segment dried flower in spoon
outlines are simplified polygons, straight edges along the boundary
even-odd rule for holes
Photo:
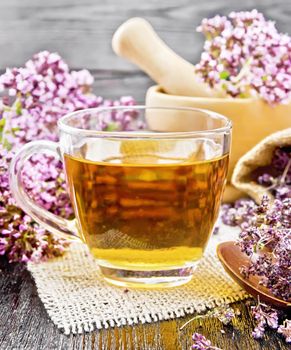
[[[291,209],[290,186],[288,179],[290,169],[288,165],[290,161],[290,152],[289,148],[278,148],[274,153],[273,159],[270,168],[273,172],[272,176],[268,173],[262,174],[261,181],[272,178],[272,189],[274,196],[277,198],[272,205],[267,196],[263,197],[261,205],[257,206],[252,200],[246,199],[237,201],[232,205],[224,205],[222,209],[222,220],[225,224],[235,226],[237,225],[241,227],[241,231],[238,244],[244,252],[252,258],[250,264],[241,268],[242,272],[246,278],[251,275],[257,275],[261,277],[261,283],[272,291],[278,297],[286,300],[290,300],[291,294],[290,286],[291,280],[290,264],[291,248]],[[278,328],[278,318],[277,311],[268,306],[259,303],[258,305],[252,308],[252,313],[257,323],[253,333],[254,338],[260,338],[264,335],[265,327]],[[278,330],[286,339],[287,343],[291,341],[291,321],[285,320]],[[286,189],[283,196],[279,189],[283,187]],[[271,190],[267,186],[265,190]],[[271,185],[268,182],[266,186]]]
[[[287,198],[282,201],[277,200],[271,205],[267,196],[264,196],[261,203],[254,212],[250,225],[243,228],[239,236],[238,244],[243,252],[251,257],[250,264],[241,268],[241,271],[246,278],[251,275],[256,275],[261,276],[261,284],[268,288],[272,293],[280,298],[288,301],[291,297],[290,282],[291,284],[291,262],[290,258],[291,254],[291,198]]]

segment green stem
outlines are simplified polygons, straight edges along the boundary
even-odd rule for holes
[[[2,131],[1,140],[0,140],[3,145],[4,145],[6,137],[6,136],[9,132],[8,129],[8,125],[10,121],[10,118],[7,118],[7,115],[4,122],[3,130]],[[6,111],[10,112],[12,109],[11,107],[5,106],[5,111]],[[10,115],[9,113],[8,115]]]
[[[16,99],[11,107],[6,105],[4,107],[4,111],[8,112],[7,115],[5,119],[5,123],[3,127],[2,136],[0,140],[2,144],[5,148],[9,149],[10,145],[8,141],[7,135],[11,134],[10,126],[11,122],[12,113],[11,113],[14,109],[19,115],[19,106],[21,103],[18,97]]]
[[[241,79],[249,73],[249,69],[251,64],[253,60],[253,59],[251,56],[245,63],[242,67],[239,73],[236,77],[233,78],[233,82],[234,84],[239,83]]]
[[[291,166],[291,158],[290,158],[285,168],[279,183],[282,184],[286,183],[285,182],[285,180]]]

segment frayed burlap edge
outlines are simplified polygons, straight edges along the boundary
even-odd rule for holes
[[[123,288],[112,286],[105,282],[102,277],[95,260],[90,256],[86,247],[81,244],[72,244],[64,257],[55,259],[38,264],[28,263],[28,268],[34,278],[39,295],[52,322],[62,331],[66,334],[74,334],[112,327],[119,327],[128,325],[149,323],[183,317],[190,314],[198,314],[222,304],[227,304],[248,298],[248,294],[239,287],[228,275],[224,270],[215,253],[217,242],[224,240],[233,240],[237,236],[238,230],[222,225],[220,234],[212,238],[205,255],[198,266],[192,281],[182,286],[174,288],[157,290],[140,290],[130,289],[125,293]]]

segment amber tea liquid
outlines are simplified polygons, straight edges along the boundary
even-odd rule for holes
[[[128,159],[117,159],[99,162],[94,162],[65,155],[65,164],[68,182],[75,213],[80,225],[80,229],[82,237],[101,266],[116,267],[123,269],[144,271],[149,270],[159,270],[176,267],[192,266],[195,261],[200,259],[218,215],[219,207],[226,177],[228,162],[228,155],[219,158],[205,161],[189,161],[181,159],[169,160],[169,164],[158,164],[158,158],[152,164],[136,164]],[[145,157],[145,163],[149,161]]]

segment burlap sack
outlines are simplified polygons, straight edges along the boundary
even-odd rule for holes
[[[291,146],[291,128],[288,128],[270,135],[257,144],[257,145],[240,158],[234,169],[232,177],[231,182],[237,189],[242,191],[247,194],[254,199],[257,203],[260,202],[262,195],[266,192],[266,188],[254,182],[251,176],[254,170],[260,167],[270,165],[274,149],[278,147],[287,146]],[[272,194],[268,193],[271,198],[272,198]],[[291,124],[291,118],[290,120],[290,126]]]

